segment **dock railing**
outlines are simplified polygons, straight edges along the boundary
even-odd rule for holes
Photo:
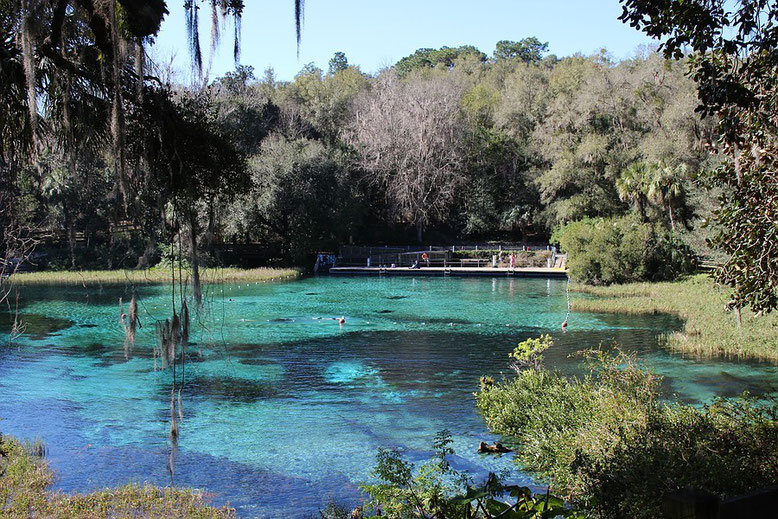
[[[414,265],[434,267],[484,267],[505,265],[513,252],[521,257],[521,253],[547,251],[549,256],[556,255],[556,248],[547,244],[533,243],[502,243],[498,244],[475,244],[442,246],[438,245],[380,246],[341,246],[335,266],[390,267],[409,267]],[[475,257],[457,257],[456,252],[467,251],[475,252]],[[487,257],[477,257],[477,251],[486,251]],[[553,260],[549,265],[544,261],[544,266],[555,266]]]

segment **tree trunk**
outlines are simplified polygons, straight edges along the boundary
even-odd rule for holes
[[[193,295],[197,305],[200,306],[202,302],[199,269],[199,261],[197,247],[197,232],[196,215],[192,212],[189,219],[190,241],[190,260],[192,272],[192,281]]]
[[[643,201],[642,197],[638,197],[635,203],[636,207],[641,223],[645,223],[648,221],[646,213],[644,201]]]
[[[422,244],[422,240],[423,236],[422,234],[423,228],[423,222],[421,217],[417,217],[416,224],[417,237],[418,243]]]
[[[66,227],[68,247],[70,263],[71,263],[71,268],[76,268],[75,251],[75,243],[76,239],[73,218],[68,214],[67,208],[64,208],[65,217],[66,221]]]
[[[521,239],[524,244],[528,243],[528,235],[529,237],[528,230],[528,225],[524,224],[520,224],[519,226],[521,234]]]

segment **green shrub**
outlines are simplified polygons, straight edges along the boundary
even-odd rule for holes
[[[542,362],[543,357],[541,354],[554,344],[549,334],[542,335],[538,338],[530,338],[518,344],[509,355],[512,360],[511,365],[516,372],[530,368],[538,369]]]
[[[670,280],[694,271],[696,260],[691,248],[658,224],[641,223],[633,216],[618,218],[587,218],[561,226],[552,233],[551,241],[559,244],[562,250],[568,253],[568,267],[571,277],[579,281],[595,284],[621,283],[648,280],[653,281]]]
[[[668,491],[689,487],[727,497],[773,484],[778,478],[778,404],[747,399],[721,400],[701,408],[676,403],[668,404],[660,399],[661,378],[637,366],[634,358],[620,353],[614,356],[596,350],[587,354],[588,374],[583,378],[569,378],[541,369],[523,370],[513,379],[484,388],[477,395],[477,406],[494,432],[513,437],[518,447],[516,460],[539,477],[551,481],[553,490],[596,517],[659,517],[662,496]]]
[[[392,518],[464,518],[469,519],[499,517],[506,519],[552,519],[557,517],[583,519],[579,512],[564,506],[563,500],[549,494],[533,494],[529,488],[503,484],[493,473],[483,483],[473,486],[469,476],[452,468],[446,458],[455,452],[450,446],[452,441],[448,430],[443,430],[436,435],[433,445],[435,455],[417,469],[396,451],[379,448],[376,467],[373,473],[380,481],[374,484],[364,484],[359,487],[371,497],[364,509],[367,516],[384,516]]]

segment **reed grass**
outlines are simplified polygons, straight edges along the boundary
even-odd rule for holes
[[[45,450],[40,443],[25,444],[11,437],[0,435],[0,517],[25,517],[90,518],[124,517],[187,518],[212,519],[235,518],[235,510],[228,507],[214,507],[207,504],[203,493],[192,489],[131,484],[84,494],[66,494],[49,489],[53,479],[53,472],[42,456]]]
[[[14,274],[8,279],[11,283],[19,285],[85,285],[108,284],[161,284],[170,283],[173,279],[171,270],[153,268],[142,270],[99,270],[77,271],[48,271]],[[265,268],[250,269],[226,268],[211,268],[201,269],[201,282],[206,283],[235,282],[260,282],[279,281],[293,279],[302,275],[302,270],[294,268]]]
[[[675,314],[685,321],[683,329],[662,337],[667,347],[677,351],[703,357],[721,357],[756,360],[778,363],[778,314],[774,313],[756,317],[745,308],[742,312],[742,324],[738,326],[736,313],[725,309],[731,293],[726,289],[716,285],[709,276],[701,274],[676,282],[638,283],[600,287],[573,285],[570,290],[585,295],[572,298],[572,310],[579,311],[614,313],[637,315],[664,313]]]

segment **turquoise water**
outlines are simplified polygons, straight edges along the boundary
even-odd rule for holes
[[[125,358],[117,298],[129,298],[128,288],[30,288],[23,291],[21,312],[27,331],[15,344],[0,346],[0,431],[22,437],[42,437],[49,449],[48,459],[58,474],[56,488],[83,491],[132,481],[206,488],[217,504],[231,503],[242,516],[308,516],[332,500],[349,506],[359,502],[358,483],[369,480],[378,447],[399,448],[411,460],[427,459],[434,434],[445,427],[454,432],[454,466],[482,478],[490,471],[508,470],[513,482],[530,483],[506,457],[476,455],[477,442],[494,440],[475,411],[472,398],[480,376],[508,374],[507,355],[517,342],[540,333],[552,333],[557,345],[546,354],[546,363],[566,372],[575,372],[577,361],[567,355],[582,348],[617,341],[665,376],[666,393],[689,402],[705,402],[717,395],[734,395],[746,389],[756,393],[777,390],[775,366],[687,359],[657,348],[657,335],[681,326],[669,316],[631,317],[596,314],[573,314],[567,334],[558,331],[566,311],[565,282],[539,279],[385,278],[317,277],[287,283],[211,286],[188,351],[180,442],[172,454],[172,475],[168,468],[172,450],[168,440],[170,371],[155,371],[151,353],[154,321],[170,316],[169,287],[140,287],[142,327],[131,355]],[[0,328],[7,329],[7,316],[0,315]],[[343,327],[331,318],[345,316]]]

